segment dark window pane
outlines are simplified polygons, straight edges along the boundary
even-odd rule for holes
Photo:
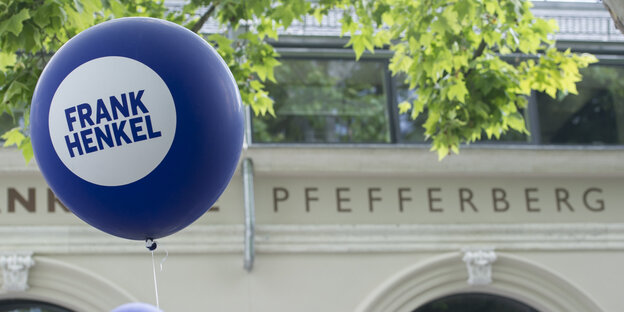
[[[72,312],[72,311],[63,307],[56,305],[44,302],[29,300],[21,300],[4,300],[0,301],[0,312]]]
[[[413,312],[537,312],[539,311],[521,302],[508,298],[496,295],[476,293],[468,293],[464,294],[458,294],[449,296],[434,300],[414,310]]]
[[[624,144],[624,67],[616,66],[596,65],[582,70],[583,80],[577,86],[579,95],[572,95],[562,96],[558,99],[553,99],[547,95],[542,93],[537,94],[540,130],[542,143],[549,144]]]
[[[426,109],[415,119],[411,119],[411,110],[403,114],[399,114],[398,118],[399,136],[399,141],[405,143],[425,143],[425,130],[423,127],[427,117]],[[414,91],[414,90],[409,89],[409,85],[405,83],[405,79],[403,75],[399,75],[398,77],[395,77],[396,89],[396,101],[395,106],[404,101],[412,102],[418,97]]]
[[[21,121],[21,117],[16,116],[15,118],[10,115],[7,113],[0,113],[0,135],[4,134],[7,131],[17,126],[20,121]],[[21,114],[18,115],[21,116]]]
[[[282,65],[275,69],[276,83],[266,83],[269,94],[275,101],[274,106],[276,117],[266,116],[257,116],[252,118],[253,142],[324,143],[381,143],[390,142],[390,137],[385,76],[386,62],[330,59],[281,59]]]

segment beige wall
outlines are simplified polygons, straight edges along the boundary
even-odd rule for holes
[[[164,264],[164,270],[158,274],[161,307],[166,311],[214,310],[225,311],[352,311],[366,299],[380,285],[406,268],[424,262],[439,254],[434,252],[426,253],[325,254],[312,253],[298,254],[258,254],[253,272],[248,273],[241,268],[241,254],[171,254]],[[545,252],[511,252],[515,256],[531,261],[545,269],[562,277],[594,301],[605,311],[618,311],[621,307],[621,292],[624,282],[613,276],[621,274],[621,265],[624,255],[618,251],[572,252]],[[41,255],[59,260],[102,277],[119,286],[139,301],[155,303],[150,254],[116,255]],[[494,266],[493,284],[485,287],[478,287],[478,291],[497,292],[496,262]],[[461,257],[457,255],[457,265],[462,267]],[[110,301],[111,307],[122,302]],[[466,284],[464,291],[471,291],[471,287]],[[467,279],[465,272],[460,279]],[[37,271],[32,278],[37,279]],[[68,280],[73,276],[64,276]]]
[[[623,150],[489,150],[467,149],[439,164],[432,153],[419,149],[377,148],[346,149],[300,148],[254,148],[244,153],[254,161],[256,218],[255,259],[252,272],[243,270],[244,214],[240,171],[217,204],[220,210],[208,213],[187,229],[161,240],[157,261],[170,251],[162,272],[158,273],[161,306],[166,311],[202,310],[237,311],[408,311],[438,296],[467,291],[491,292],[516,298],[547,311],[619,311],[622,305],[621,295],[624,254],[624,173]],[[155,303],[151,259],[142,242],[125,241],[94,230],[54,203],[54,212],[49,211],[47,187],[34,164],[24,165],[16,150],[0,149],[0,258],[17,251],[32,252],[36,265],[32,268],[27,292],[2,292],[0,298],[38,298],[65,305],[80,311],[104,311],[131,300]],[[492,284],[470,286],[462,252],[471,249],[494,249],[498,258],[493,264]],[[504,189],[509,210],[495,211],[504,202],[493,200],[493,189]],[[17,194],[28,201],[29,189],[34,189],[34,200],[25,204],[16,199]],[[595,209],[601,200],[604,209]]]

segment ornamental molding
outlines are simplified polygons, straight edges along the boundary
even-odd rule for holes
[[[374,253],[399,252],[451,252],[488,246],[495,246],[497,251],[576,251],[607,250],[624,251],[624,224],[478,224],[462,225],[458,224],[442,225],[257,225],[254,243],[256,254],[269,253]],[[19,251],[52,254],[138,254],[147,252],[142,241],[126,240],[109,235],[85,225],[79,226],[0,226],[0,251]],[[196,224],[168,237],[159,239],[159,244],[170,252],[196,254],[204,253],[231,254],[244,252],[244,225],[210,225]]]
[[[369,177],[373,175],[400,177],[502,177],[506,178],[511,175],[519,177],[547,177],[620,178],[624,177],[624,164],[621,160],[624,155],[624,147],[597,147],[593,146],[573,147],[529,146],[524,145],[508,146],[503,145],[489,146],[467,146],[462,149],[462,157],[449,158],[442,167],[427,148],[415,146],[382,146],[376,145],[352,147],[347,146],[325,145],[306,147],[299,145],[276,146],[256,144],[243,151],[242,158],[251,158],[254,163],[254,173],[259,176],[264,175],[280,176],[281,175],[306,177],[313,176],[328,176]],[[0,152],[0,174],[8,176],[42,176],[34,160],[26,166],[20,152],[15,148],[2,148]],[[293,153],[299,156],[292,157]]]
[[[4,253],[0,253],[0,267],[2,271],[3,281],[1,290],[4,292],[21,292],[26,291],[29,287],[28,283],[29,271],[31,267],[35,265],[32,255],[32,252],[16,252],[12,253],[6,252]]]
[[[497,260],[497,256],[493,248],[487,248],[485,249],[471,249],[463,250],[464,254],[462,258],[463,262],[465,262],[468,274],[468,278],[467,283],[470,285],[488,285],[492,283],[492,264]]]
[[[449,252],[483,246],[495,246],[497,250],[515,251],[562,250],[624,250],[624,224],[582,224],[577,224],[461,224],[389,225],[256,225],[256,252],[264,253],[292,252],[296,253],[317,252],[342,253],[363,252]]]

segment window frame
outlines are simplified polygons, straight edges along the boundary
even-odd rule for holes
[[[372,143],[360,142],[349,143],[341,142],[325,142],[319,143],[297,142],[257,142],[253,140],[253,135],[254,117],[250,109],[246,109],[246,125],[249,129],[245,132],[248,137],[248,144],[261,146],[282,145],[326,146],[328,145],[333,146],[338,145],[351,146],[368,145],[373,146],[398,144],[397,133],[398,109],[394,103],[394,91],[395,86],[394,79],[388,67],[389,63],[390,51],[384,50],[374,54],[366,53],[356,62],[371,62],[380,63],[384,69],[383,77],[384,77],[383,87],[385,92],[385,111],[387,115],[386,119],[389,138],[389,142],[370,142]],[[292,60],[317,60],[356,61],[354,53],[350,49],[338,48],[316,48],[303,47],[299,48],[275,48],[280,55],[279,60],[287,59]],[[396,115],[393,110],[396,110]]]
[[[390,138],[388,143],[347,143],[339,142],[333,143],[279,142],[255,142],[252,137],[253,131],[252,113],[250,109],[246,110],[248,142],[249,146],[342,146],[346,147],[357,146],[394,146],[418,148],[429,148],[429,142],[409,142],[402,139],[400,131],[400,115],[398,111],[397,95],[399,82],[386,65],[384,70],[386,94],[386,107],[388,115],[387,119]],[[524,115],[527,128],[531,134],[526,141],[487,141],[483,140],[467,144],[462,144],[462,148],[526,149],[547,150],[624,150],[624,143],[620,144],[589,145],[583,144],[543,144],[540,131],[538,104],[536,96],[536,91],[532,91]],[[345,60],[355,60],[355,55],[352,50],[344,47],[347,41],[343,38],[321,37],[304,38],[288,37],[272,43],[282,59],[289,59],[310,60],[314,59]],[[600,65],[613,65],[624,66],[624,46],[620,54],[596,54]],[[367,51],[361,56],[360,61],[376,61],[383,60],[388,65],[393,52],[386,49],[379,49],[373,54]],[[534,56],[519,54],[510,54],[504,58],[514,58],[518,57],[524,59],[537,58]],[[566,44],[558,45],[561,49],[566,48]],[[585,44],[580,47],[588,48],[592,45]],[[572,50],[576,53],[582,53],[583,50],[578,51]]]

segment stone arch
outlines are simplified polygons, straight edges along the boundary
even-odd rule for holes
[[[532,306],[541,311],[557,312],[592,311],[604,311],[590,297],[564,278],[553,272],[537,264],[513,255],[502,253],[497,253],[497,259],[492,268],[493,283],[486,285],[471,285],[467,284],[468,274],[460,252],[454,252],[437,256],[408,267],[394,275],[379,286],[356,308],[356,312],[411,312],[418,307],[435,299],[457,293],[478,292],[500,295],[518,300]]]
[[[28,282],[29,290],[17,292],[8,292],[0,294],[0,299],[21,299],[43,301],[62,306],[75,311],[98,311],[107,312],[124,303],[138,301],[131,294],[103,277],[77,266],[46,257],[35,257],[35,265],[30,269]]]

